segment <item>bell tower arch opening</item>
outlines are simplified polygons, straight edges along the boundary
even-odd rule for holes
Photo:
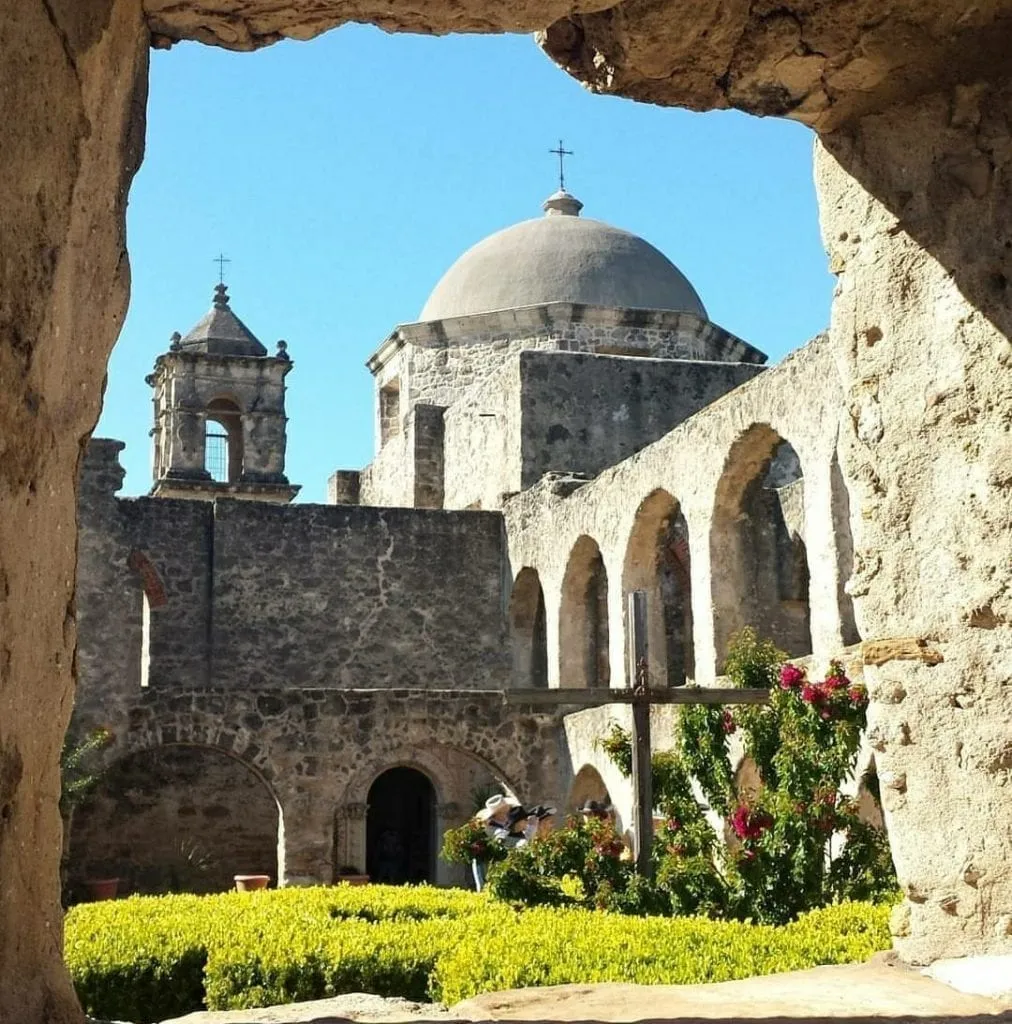
[[[220,483],[238,483],[243,471],[243,442],[241,413],[236,403],[228,398],[216,398],[208,404],[205,426],[205,445],[204,468],[213,480]]]

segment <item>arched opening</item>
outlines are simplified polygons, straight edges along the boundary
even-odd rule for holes
[[[209,403],[206,413],[205,434],[205,469],[215,482],[234,483],[239,481],[243,468],[243,441],[241,415],[238,407],[231,399],[219,398]]]
[[[723,661],[731,634],[749,625],[762,636],[771,639],[791,657],[811,654],[808,562],[804,534],[804,486],[800,462],[793,448],[768,425],[754,425],[733,444],[717,489],[711,537],[711,566],[715,640],[719,666]]]
[[[885,821],[881,801],[881,794],[877,766],[873,755],[860,777],[855,800],[858,815],[862,821],[876,828],[885,830]]]
[[[574,778],[570,790],[566,807],[567,813],[575,813],[589,801],[595,801],[606,806],[611,804],[610,794],[602,777],[596,768],[586,763],[580,769]]]
[[[269,874],[274,885],[278,882],[282,820],[279,804],[263,779],[242,761],[215,748],[192,745],[169,745],[132,753],[112,765],[72,817],[68,877],[72,892],[87,878],[120,877],[122,890],[139,893],[210,892],[231,889],[235,874]]]
[[[410,767],[395,767],[380,774],[369,789],[366,825],[366,868],[372,882],[390,884],[403,884],[433,881],[435,869],[435,790],[429,778],[422,772]]]
[[[509,615],[514,678],[517,685],[525,687],[546,688],[548,684],[547,671],[547,639],[544,594],[537,571],[531,568],[523,568],[514,583],[510,598]]]
[[[691,583],[688,527],[675,499],[667,491],[659,490],[649,495],[638,508],[627,548],[623,572],[623,595],[641,589],[647,593],[647,623],[648,657],[651,685],[679,686],[695,676],[692,628]],[[626,647],[629,641],[629,627],[626,623]]]
[[[559,633],[560,657],[560,686],[578,688],[607,687],[610,682],[608,613],[608,585],[607,574],[599,547],[593,539],[584,534],[574,545],[562,584]]]
[[[859,643],[862,638],[857,626],[853,601],[846,588],[854,569],[854,545],[850,522],[851,513],[849,492],[846,486],[836,453],[834,453],[830,469],[831,509],[837,556],[837,595],[842,643],[847,646]]]

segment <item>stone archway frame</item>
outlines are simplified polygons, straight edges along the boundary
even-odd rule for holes
[[[508,617],[513,659],[514,684],[519,686],[548,687],[547,612],[544,591],[538,570],[531,566],[525,566],[515,575],[509,597]]]
[[[610,652],[610,623],[609,590],[611,584],[601,548],[597,540],[588,534],[581,534],[574,542],[568,556],[561,586],[558,629],[559,687],[587,688],[610,685],[611,675]]]
[[[786,433],[769,422],[754,422],[741,431],[727,449],[715,490],[710,533],[711,594],[715,646],[719,664],[724,658],[730,636],[745,626],[751,626],[763,637],[784,646],[791,656],[804,656],[812,653],[811,604],[806,600],[803,623],[793,629],[781,623],[778,593],[756,593],[755,588],[759,580],[769,581],[770,572],[762,572],[752,545],[742,534],[742,524],[748,520],[748,511],[745,507],[749,489],[761,487],[761,478],[782,443],[790,444],[800,462],[802,487],[806,489],[807,462]],[[756,526],[768,526],[770,521],[765,519]],[[762,498],[766,489],[752,499]]]
[[[622,569],[624,667],[628,675],[629,624],[627,620],[626,595],[635,590],[643,590],[647,592],[648,636],[648,653],[651,685],[656,687],[672,685],[669,668],[668,617],[669,611],[662,592],[661,546],[674,518],[680,517],[685,526],[686,537],[675,557],[675,570],[685,606],[683,613],[688,622],[688,632],[683,631],[683,662],[692,665],[694,657],[691,568],[691,552],[692,540],[680,502],[665,487],[657,486],[639,501],[626,543]]]
[[[419,772],[429,779],[436,797],[435,824],[438,839],[445,830],[463,823],[473,810],[466,804],[470,793],[457,793],[445,760],[439,756],[441,750],[477,765],[500,786],[504,792],[519,799],[521,795],[514,783],[489,760],[474,752],[453,744],[429,744],[387,757],[374,757],[356,771],[346,784],[336,805],[334,815],[335,823],[334,870],[345,864],[364,870],[366,855],[366,821],[368,809],[368,794],[375,781],[384,773],[395,768],[408,768]],[[437,862],[436,882],[456,881],[455,872]]]
[[[989,501],[961,516],[952,550],[969,556],[969,566],[939,601],[930,571],[901,609],[892,597],[930,564],[951,527],[953,495],[900,455],[928,442],[936,461],[965,462],[964,443],[974,446],[981,484],[1008,462],[1002,439],[978,393],[1002,388],[1010,326],[1003,230],[1008,204],[1006,33],[998,30],[1008,4],[961,9],[937,0],[888,12],[872,26],[861,4],[770,12],[747,5],[701,5],[695,20],[671,19],[671,34],[656,34],[657,11],[624,9],[622,19],[595,3],[423,5],[406,12],[376,5],[225,5],[103,0],[87,5],[30,1],[8,6],[0,66],[9,94],[10,266],[2,305],[11,311],[17,344],[4,347],[7,390],[0,414],[10,444],[1,468],[7,491],[0,540],[6,602],[0,627],[5,637],[5,715],[0,727],[0,839],[17,833],[19,842],[0,842],[0,875],[16,880],[0,909],[0,942],[11,944],[0,962],[0,1016],[27,1023],[80,1021],[81,1014],[49,929],[59,915],[57,810],[39,813],[58,789],[58,757],[72,694],[75,474],[80,444],[96,422],[108,355],[126,308],[125,207],[130,180],[141,159],[148,48],[186,37],[246,50],[285,38],[311,38],[351,16],[413,31],[528,31],[549,26],[540,40],[552,59],[595,89],[654,103],[792,117],[825,134],[817,153],[817,186],[830,265],[839,278],[830,338],[839,351],[840,383],[855,411],[840,465],[867,516],[855,522],[855,548],[868,556],[861,574],[859,619],[873,637],[942,634],[948,645],[945,667],[930,667],[934,686],[957,689],[969,674],[981,681],[978,711],[964,713],[976,744],[1008,715],[991,625],[1009,621],[1008,601],[991,575],[1007,548],[995,545]],[[904,956],[926,959],[993,949],[1009,919],[1008,844],[978,854],[989,869],[980,887],[963,887],[959,917],[951,912],[949,879],[958,875],[959,857],[937,828],[925,842],[923,824],[939,809],[964,805],[968,831],[985,827],[995,799],[1008,806],[992,773],[941,762],[932,771],[916,760],[919,749],[892,746],[885,755],[893,768],[927,778],[903,813],[901,869],[927,889],[924,903],[905,905]],[[909,704],[891,711],[942,728],[918,663],[896,663],[888,685],[910,691]],[[939,392],[937,370],[944,363],[960,364],[964,383]],[[905,531],[911,514],[923,523],[921,553]],[[944,428],[909,397],[923,390]],[[895,514],[900,492],[913,496],[904,516]],[[872,556],[884,548],[896,553],[880,566]],[[890,378],[903,380],[903,388],[874,388]]]
[[[285,811],[274,784],[274,773],[266,760],[263,769],[239,751],[218,742],[208,742],[206,738],[197,735],[178,737],[173,729],[172,735],[176,738],[157,738],[147,735],[142,736],[128,733],[124,741],[115,736],[113,742],[103,753],[103,774],[111,771],[129,759],[147,754],[155,754],[159,751],[179,747],[187,747],[217,753],[239,765],[253,776],[274,802],[277,814],[276,857],[276,876],[273,880],[278,887],[285,885]]]

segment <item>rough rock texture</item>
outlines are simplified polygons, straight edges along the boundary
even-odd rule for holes
[[[873,117],[823,140],[816,166],[823,234],[839,282],[830,328],[849,412],[841,435],[840,464],[852,492],[855,572],[849,587],[863,636],[926,638],[921,658],[902,656],[866,669],[872,697],[871,730],[894,857],[908,897],[894,919],[899,952],[915,961],[976,952],[1009,951],[1012,937],[1012,548],[1012,179],[1008,90],[979,86],[955,89]]]
[[[192,1013],[163,1024],[338,1024],[343,1021],[434,1020],[616,1021],[677,1020],[686,1024],[699,1020],[728,1020],[811,1021],[848,1019],[853,1022],[916,1019],[925,1022],[960,1019],[965,1024],[996,1024],[1009,1018],[1000,1012],[1012,1003],[965,995],[911,971],[889,965],[887,958],[879,956],[864,964],[832,966],[722,983],[673,986],[650,986],[614,983],[554,986],[487,993],[457,1004],[447,1012],[442,1007],[356,993],[323,1000],[253,1010]]]
[[[605,11],[577,14],[553,24],[540,37],[541,45],[553,59],[595,91],[618,94],[655,104],[684,106],[700,110],[729,107],[763,115],[791,116],[825,133],[864,113],[872,112],[945,83],[969,82],[982,75],[992,75],[1005,62],[1012,23],[1012,5],[1005,0],[975,5],[919,0],[836,2],[797,0],[787,3],[722,0],[703,9],[692,0],[626,0]]]
[[[62,932],[58,867],[60,846],[58,754],[71,705],[74,652],[75,474],[81,444],[98,417],[106,361],[126,309],[129,282],[123,223],[127,188],[141,157],[148,45],[138,1],[19,0],[0,14],[0,94],[4,111],[0,188],[5,210],[0,221],[0,880],[0,1020],[28,1024],[78,1021],[81,1015],[60,959]]]
[[[371,22],[389,31],[446,32],[541,31],[539,39],[549,56],[594,91],[618,94],[646,102],[701,110],[731,107],[758,114],[794,117],[823,131],[946,84],[967,83],[983,76],[994,76],[1006,59],[1012,30],[1012,0],[994,0],[972,5],[939,0],[855,0],[794,0],[790,3],[719,0],[703,5],[693,0],[576,0],[529,0],[506,4],[485,0],[447,6],[439,0],[413,0],[392,5],[388,0],[317,0],[297,4],[289,0],[146,0],[145,9],[157,46],[179,39],[194,39],[239,50],[255,49],[283,38],[307,39],[348,21]]]
[[[436,34],[456,32],[527,32],[543,27],[576,11],[597,11],[607,9],[609,0],[522,0],[504,5],[493,0],[473,0],[467,3],[448,3],[444,0],[341,0],[147,0],[145,10],[155,46],[169,46],[174,40],[191,39],[236,50],[251,50],[288,38],[306,41],[331,28],[354,21],[374,24],[386,30]]]
[[[840,460],[848,487],[863,489],[849,514],[855,529],[855,603],[863,631],[903,636],[930,633],[946,659],[935,667],[904,659],[879,666],[875,708],[894,850],[909,896],[897,922],[903,953],[916,958],[1007,945],[1012,921],[1010,893],[1009,606],[1009,153],[1008,97],[992,87],[1007,77],[1010,0],[956,6],[945,0],[769,3],[740,0],[631,0],[616,7],[530,0],[519,4],[318,0],[149,0],[146,13],[156,46],[187,37],[247,50],[285,36],[303,39],[350,19],[427,32],[550,29],[543,42],[549,53],[596,89],[699,109],[731,105],[760,114],[791,114],[824,132],[839,127],[820,159],[820,197],[831,258],[841,277],[832,334],[841,386],[852,413]],[[80,443],[97,418],[105,362],[126,305],[125,192],[141,150],[147,36],[138,0],[20,0],[0,15],[0,92],[4,99],[0,301],[0,879],[0,1019],[28,1023],[79,1020],[59,958],[57,752],[69,709],[73,653],[74,477]],[[830,603],[813,592],[813,635],[828,637],[837,627],[815,612]]]
[[[196,689],[150,689],[117,706],[90,705],[82,715],[88,723],[105,722],[117,737],[109,755],[120,765],[96,790],[96,799],[76,812],[71,848],[74,876],[81,879],[77,863],[93,866],[112,855],[104,870],[122,871],[129,887],[141,884],[145,866],[165,862],[157,847],[119,853],[105,846],[73,845],[98,826],[88,818],[116,798],[124,759],[178,744],[194,754],[200,747],[235,759],[256,776],[280,807],[279,859],[256,868],[290,883],[329,883],[344,864],[362,870],[366,861],[372,783],[391,766],[412,768],[428,777],[433,787],[429,840],[465,819],[473,807],[473,791],[494,785],[519,794],[536,793],[540,802],[560,803],[568,765],[558,742],[559,715],[505,705],[501,692],[418,690],[271,689],[239,692],[207,687]],[[441,862],[430,865],[432,880],[440,884],[465,884],[464,870]],[[186,779],[177,772],[167,778],[160,802],[164,809],[175,808]],[[220,858],[241,858],[243,843],[219,849]],[[111,844],[124,844],[130,827],[121,819]],[[170,821],[162,821],[159,834],[167,847],[175,835]],[[158,788],[157,766],[146,756],[151,789]]]

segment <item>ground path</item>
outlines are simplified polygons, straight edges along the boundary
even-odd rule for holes
[[[866,963],[826,967],[715,984],[675,986],[646,986],[619,984],[571,985],[485,994],[446,1010],[428,1005],[359,994],[259,1010],[193,1013],[164,1024],[334,1024],[347,1020],[363,1022],[480,1021],[504,1020],[614,1022],[677,1020],[682,1024],[720,1019],[739,1022],[762,1018],[766,1023],[803,1021],[814,1024],[821,1020],[878,1021],[902,1018],[924,1024],[932,1022],[994,1024],[999,1021],[1012,1023],[1012,1000],[1000,1002],[985,997],[966,995],[891,961],[891,954],[883,954]]]

